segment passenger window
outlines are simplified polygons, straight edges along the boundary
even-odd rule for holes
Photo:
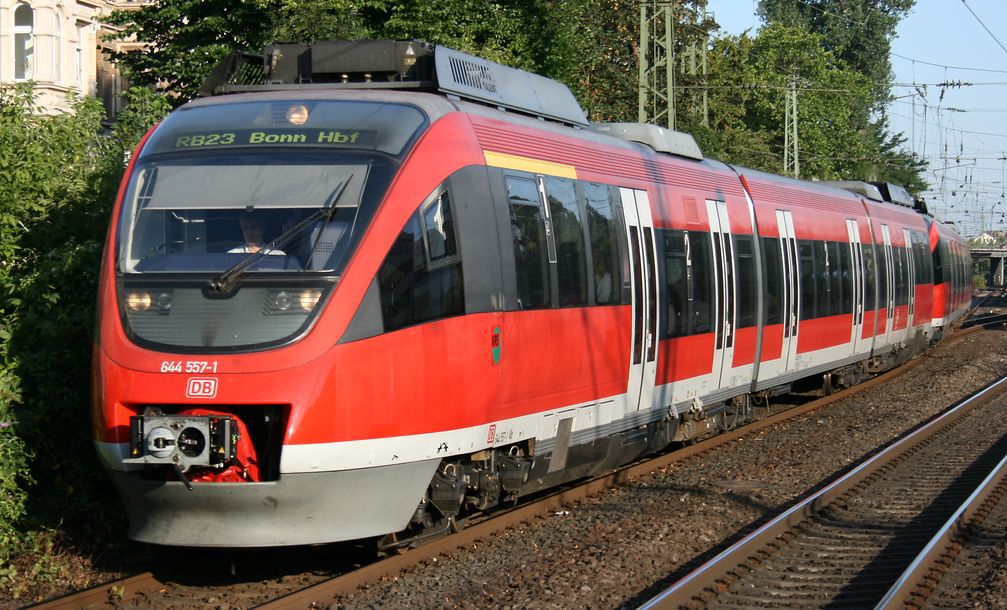
[[[663,276],[661,287],[662,296],[659,300],[667,306],[662,322],[662,339],[688,335],[688,324],[689,286],[691,282],[684,231],[678,230],[658,230],[658,243],[663,262],[659,270]]]
[[[895,305],[897,306],[906,304],[907,302],[904,297],[905,293],[905,277],[903,269],[904,265],[904,248],[893,247],[894,282],[895,284],[894,297]]]
[[[841,308],[840,313],[853,313],[853,271],[850,250],[852,246],[848,243],[838,243],[839,257],[839,272],[841,296]]]
[[[864,310],[869,312],[877,308],[875,297],[876,299],[877,276],[873,244],[865,244],[863,247],[864,275],[865,279]]]
[[[779,238],[762,237],[763,255],[765,270],[766,309],[765,316],[767,325],[783,324],[784,284],[781,243]]]
[[[753,247],[753,237],[749,235],[734,235],[737,263],[737,282],[738,286],[737,307],[737,328],[756,326],[756,302],[757,298],[756,283],[756,268]]]
[[[585,209],[590,243],[592,270],[594,281],[594,302],[599,305],[618,304],[622,301],[622,279],[618,243],[618,235],[621,230],[611,198],[612,191],[608,186],[594,183],[584,183],[583,187],[587,205]]]
[[[838,242],[825,242],[825,246],[827,257],[826,279],[828,286],[829,297],[827,306],[818,315],[836,315],[840,313],[841,309],[841,268],[839,257],[839,246]]]
[[[544,177],[544,184],[553,224],[557,257],[557,277],[559,293],[559,306],[564,307],[583,305],[588,304],[586,258],[584,234],[574,181],[566,178]]]
[[[799,249],[800,293],[800,320],[811,319],[815,317],[815,295],[816,291],[815,280],[815,268],[812,242],[804,240],[799,240],[798,245]]]
[[[817,299],[814,312],[811,317],[823,317],[829,315],[829,304],[832,297],[830,289],[831,287],[829,280],[828,271],[829,264],[827,258],[828,254],[826,246],[826,242],[816,241],[811,243],[813,244],[814,256],[814,273],[816,285],[816,295]]]
[[[549,264],[547,244],[543,220],[543,213],[537,186],[533,180],[511,176],[506,176],[506,183],[510,212],[515,264],[519,309],[548,308],[551,304],[549,282]]]
[[[421,323],[464,313],[464,289],[461,259],[456,256],[456,240],[449,200],[446,193],[412,215],[391,248],[378,274],[384,324],[386,332]]]
[[[888,309],[889,288],[888,271],[888,256],[886,248],[883,244],[875,244],[876,259],[878,268],[878,309]]]
[[[689,247],[692,263],[692,276],[694,284],[692,305],[690,311],[690,328],[687,334],[700,334],[713,332],[713,324],[714,284],[712,280],[714,271],[710,233],[698,232],[688,232]]]
[[[926,285],[933,284],[933,275],[932,258],[929,246],[929,242],[926,235],[922,233],[915,233],[919,255],[917,283]]]

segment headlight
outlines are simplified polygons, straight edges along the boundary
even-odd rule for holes
[[[149,293],[141,291],[129,292],[126,297],[126,304],[129,309],[136,312],[145,311],[149,309],[152,303],[152,299]]]
[[[298,104],[292,106],[287,110],[286,117],[289,122],[294,125],[300,126],[305,124],[309,117],[309,112],[307,107],[303,105]]]
[[[155,300],[155,303],[159,309],[167,311],[166,310],[170,309],[173,301],[173,297],[172,292],[169,291],[159,292]]]
[[[318,289],[306,289],[301,292],[299,300],[300,307],[306,311],[311,311],[316,306],[322,295],[322,291]]]
[[[275,293],[273,297],[273,306],[280,311],[285,311],[289,310],[292,304],[292,299],[289,293],[285,291],[280,291],[282,292]]]

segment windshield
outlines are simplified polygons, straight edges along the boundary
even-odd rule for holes
[[[239,263],[250,254],[266,250],[246,271],[318,272],[339,273],[385,191],[400,161],[426,121],[421,112],[409,106],[359,101],[286,101],[248,102],[198,107],[173,113],[154,133],[132,173],[118,227],[118,270],[125,273],[221,273]],[[331,205],[333,213],[317,214]],[[290,233],[309,218],[316,219]]]

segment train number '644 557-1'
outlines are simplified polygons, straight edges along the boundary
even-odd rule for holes
[[[190,374],[217,373],[217,361],[178,361],[166,360],[161,362],[160,372],[165,373],[185,373]]]

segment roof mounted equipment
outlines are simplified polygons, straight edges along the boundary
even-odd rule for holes
[[[882,182],[872,182],[878,189],[881,193],[885,201],[912,208],[914,204],[913,198],[906,189],[901,186],[892,183]]]
[[[819,181],[819,184],[821,184],[845,190],[864,197],[871,200],[879,202],[886,201],[879,189],[873,184],[865,181],[839,180]]]
[[[200,89],[201,96],[256,91],[311,88],[370,89],[408,89],[439,92],[460,99],[468,100],[567,124],[581,127],[589,125],[586,115],[566,86],[552,79],[492,62],[445,47],[416,41],[377,40],[373,41],[326,41],[309,44],[279,44],[266,46],[262,56],[253,56],[247,53],[233,54],[217,66]],[[262,67],[262,78],[248,80],[243,77],[250,59],[256,57]]]
[[[703,160],[703,153],[691,135],[686,133],[671,130],[656,125],[640,123],[602,123],[590,125],[591,130],[617,137],[621,139],[645,144],[656,151],[697,160]]]

